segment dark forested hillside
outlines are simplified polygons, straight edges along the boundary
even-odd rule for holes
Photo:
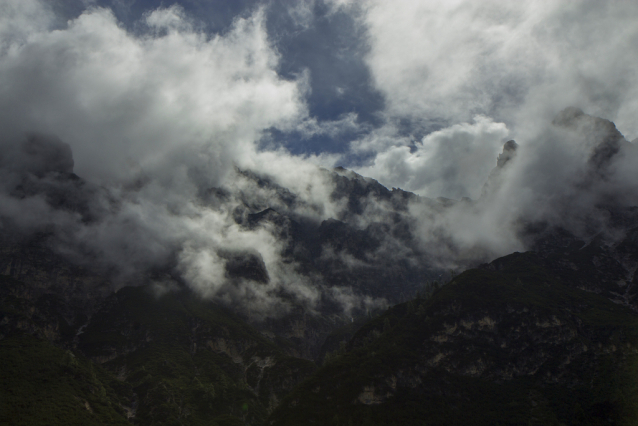
[[[431,425],[472,424],[479,425],[510,424],[567,425],[602,424],[633,425],[638,419],[638,315],[635,302],[625,304],[620,297],[613,302],[607,297],[634,285],[623,281],[624,275],[598,269],[592,249],[589,254],[576,252],[546,257],[534,252],[516,253],[463,273],[428,297],[420,297],[394,307],[361,327],[342,350],[286,398],[271,417],[270,425],[316,424],[321,425]],[[615,288],[604,288],[596,274],[606,274]]]
[[[142,424],[260,424],[283,396],[316,368],[314,362],[286,355],[286,345],[278,345],[225,309],[186,292],[158,295],[148,287],[126,287],[106,299],[92,315],[91,320],[78,328],[73,328],[54,312],[48,311],[41,297],[35,305],[25,299],[6,293],[2,299],[3,325],[0,352],[3,362],[2,382],[3,422],[14,424],[127,424],[127,419]],[[21,285],[4,279],[2,285]]]

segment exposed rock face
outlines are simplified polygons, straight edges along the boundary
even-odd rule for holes
[[[497,165],[490,173],[482,189],[481,198],[484,198],[498,191],[503,183],[504,175],[506,169],[516,156],[518,147],[518,145],[513,139],[505,143],[501,154],[497,158]]]
[[[497,168],[503,168],[509,161],[515,157],[518,148],[518,144],[513,140],[509,140],[504,144],[502,152],[497,159]]]
[[[586,114],[580,109],[573,107],[569,107],[559,113],[552,123],[557,126],[565,128],[578,133],[582,138],[583,142],[590,151],[589,164],[596,173],[600,174],[604,174],[606,168],[617,153],[629,143],[617,129],[614,123],[608,120]]]
[[[40,300],[52,299],[56,301],[54,305],[56,314],[51,319],[58,323],[58,314],[70,325],[80,327],[76,320],[78,316],[85,317],[113,290],[106,278],[74,264],[63,257],[54,253],[48,246],[48,234],[37,234],[26,238],[20,232],[0,234],[0,276],[13,284],[0,287],[0,295],[15,297],[38,307]]]
[[[99,250],[82,252],[78,247],[67,247],[66,233],[81,231],[83,225],[97,226],[118,214],[119,202],[108,190],[90,184],[72,173],[73,161],[69,146],[54,137],[32,135],[3,155],[0,171],[12,177],[3,182],[6,192],[16,200],[34,199],[43,200],[40,216],[19,228],[10,215],[0,217],[0,272],[25,284],[18,295],[34,302],[47,293],[53,293],[61,297],[69,310],[67,321],[71,323],[76,314],[88,315],[114,288],[127,284],[147,284],[160,276],[179,282],[180,276],[170,255],[156,270],[140,270],[115,286],[112,281],[118,278],[118,265],[106,264]],[[325,288],[344,287],[343,299],[371,296],[391,303],[407,299],[426,281],[441,272],[432,269],[413,238],[414,221],[405,213],[408,200],[417,196],[400,190],[388,190],[377,182],[344,170],[326,171],[326,179],[335,182],[333,198],[353,207],[339,218],[316,223],[294,214],[292,209],[281,213],[270,207],[258,210],[263,206],[246,197],[236,210],[234,217],[237,224],[248,230],[267,229],[282,243],[284,250],[281,254],[283,261],[295,266],[299,274]],[[315,359],[326,336],[352,316],[364,314],[366,309],[355,304],[346,319],[341,301],[324,295],[317,313],[300,312],[301,307],[294,306],[289,317],[263,326],[294,344],[286,349],[299,356]],[[217,254],[225,260],[226,278],[231,286],[244,279],[257,285],[270,283],[271,278],[259,252],[225,250]],[[282,205],[294,206],[300,202],[293,193],[267,179],[248,172],[241,173],[262,188],[275,192]],[[202,195],[202,201],[213,206],[228,202],[231,196],[227,190],[213,188]],[[367,225],[361,216],[367,206],[385,202],[382,218]],[[70,228],[59,227],[54,219],[59,212],[63,212]],[[395,262],[396,253],[392,245],[405,249],[400,262]]]
[[[269,275],[261,255],[257,252],[231,252],[222,254],[227,258],[226,267],[226,273],[228,278],[235,279],[247,279],[259,283],[269,283]]]
[[[275,233],[280,241],[285,242],[283,254],[285,261],[298,265],[298,271],[328,286],[348,286],[358,294],[398,301],[402,295],[413,295],[423,282],[442,273],[428,262],[427,254],[422,251],[414,234],[417,222],[407,214],[408,199],[418,199],[416,195],[399,190],[390,191],[375,181],[341,169],[333,173],[326,171],[327,177],[336,183],[331,198],[347,205],[341,216],[324,220],[318,223],[284,212],[269,208],[253,213],[247,208],[238,208],[234,215],[237,223],[252,230],[264,227]],[[373,222],[362,214],[371,207],[380,207]],[[277,186],[262,178],[259,185],[278,190]],[[329,313],[338,307],[327,305],[324,312]],[[398,250],[402,250],[404,255],[400,260],[395,257]],[[288,202],[293,204],[297,201],[289,194]],[[442,204],[428,199],[439,208],[444,208]]]
[[[56,136],[36,133],[26,134],[24,139],[16,144],[3,147],[2,155],[0,158],[0,164],[3,168],[7,168],[20,173],[30,173],[38,177],[42,177],[49,173],[69,174],[73,173],[74,162],[71,149],[69,145],[62,141]]]
[[[330,199],[346,207],[327,220],[311,220],[297,211],[317,209],[266,177],[246,171],[237,173],[268,196],[259,200],[221,188],[203,189],[196,199],[209,209],[236,202],[228,222],[244,231],[269,231],[283,248],[278,254],[285,265],[317,286],[322,294],[314,312],[292,302],[286,314],[249,325],[220,306],[197,299],[186,291],[171,257],[155,270],[142,270],[128,282],[139,286],[113,293],[110,280],[116,274],[89,254],[80,261],[51,242],[56,230],[54,221],[36,229],[19,229],[10,219],[0,218],[0,284],[0,340],[25,332],[89,357],[121,382],[125,410],[138,424],[204,422],[260,422],[283,401],[284,407],[272,418],[275,424],[307,424],[310,419],[297,406],[319,417],[341,411],[377,413],[402,411],[429,418],[443,405],[451,418],[433,418],[433,424],[469,423],[477,405],[510,415],[511,423],[567,421],[562,411],[581,411],[600,420],[618,408],[597,378],[621,379],[603,370],[606,361],[624,368],[633,360],[638,342],[632,337],[638,308],[638,209],[619,203],[611,196],[586,213],[595,219],[581,235],[550,223],[520,221],[521,239],[537,253],[515,254],[491,262],[458,277],[433,295],[413,295],[442,274],[431,259],[439,251],[462,257],[443,229],[432,234],[429,252],[416,237],[422,217],[415,217],[410,208],[418,205],[434,222],[452,209],[477,208],[499,189],[517,161],[517,142],[507,141],[483,189],[482,200],[425,199],[399,189],[388,190],[376,181],[341,168],[324,171],[326,180],[335,184]],[[44,212],[66,212],[82,223],[99,223],[117,208],[117,200],[74,175],[70,147],[53,137],[32,135],[2,155],[0,172],[4,191],[16,200],[31,197],[44,200]],[[614,166],[629,146],[612,123],[569,108],[557,116],[554,125],[583,136],[590,172],[577,189],[582,191],[613,176]],[[267,289],[275,278],[257,250],[219,250],[230,287],[247,281]],[[355,298],[384,300],[390,305],[408,300],[366,324],[367,307],[349,303]],[[175,292],[154,295],[144,286],[159,277],[175,283]],[[288,398],[287,394],[315,369],[311,360],[325,360],[325,371]],[[466,265],[488,256],[481,253],[458,261]],[[94,403],[81,400],[86,412],[99,412]],[[561,406],[554,393],[572,393]],[[620,399],[636,398],[619,385]],[[374,425],[374,419],[353,417],[361,424]],[[339,423],[340,419],[324,418],[318,424]],[[483,424],[502,420],[493,414]],[[236,403],[246,401],[247,411]],[[590,405],[576,407],[581,399]]]

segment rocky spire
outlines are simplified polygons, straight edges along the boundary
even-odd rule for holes
[[[481,198],[483,198],[491,193],[495,193],[502,184],[503,176],[503,172],[515,157],[519,145],[513,140],[509,140],[503,145],[503,149],[497,158],[497,163],[495,168],[490,173],[482,189]]]

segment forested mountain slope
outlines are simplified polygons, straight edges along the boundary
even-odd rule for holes
[[[595,256],[574,252],[546,257],[534,252],[512,254],[461,274],[428,297],[420,297],[394,307],[361,327],[342,350],[286,398],[271,417],[270,425],[319,424],[361,425],[534,424],[612,424],[633,425],[638,419],[638,316],[635,302],[624,304],[619,298],[612,302],[607,296],[616,297],[611,289],[595,283],[597,277],[591,274],[610,273],[595,267]],[[613,284],[619,292],[637,282],[626,283],[624,274],[614,276],[611,272],[607,278],[618,280]]]

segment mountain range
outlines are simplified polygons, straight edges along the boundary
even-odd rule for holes
[[[287,187],[276,177],[237,167],[231,177],[219,186],[198,185],[186,203],[155,191],[153,177],[142,170],[127,181],[111,185],[92,183],[75,174],[71,148],[55,136],[33,133],[4,147],[0,160],[2,209],[0,216],[0,424],[281,425],[610,424],[629,425],[638,423],[638,206],[632,175],[638,154],[611,122],[569,107],[553,119],[550,133],[539,137],[541,149],[532,150],[525,144],[507,140],[477,199],[428,198],[382,184],[343,168],[310,170],[314,178],[306,188]],[[570,162],[562,161],[564,150],[571,150]],[[206,226],[188,228],[196,220]]]

